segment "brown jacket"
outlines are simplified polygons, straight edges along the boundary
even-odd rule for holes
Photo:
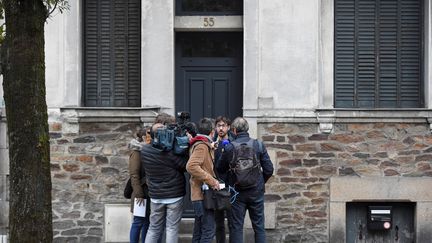
[[[219,182],[215,178],[215,174],[213,168],[214,153],[209,144],[202,141],[198,141],[194,143],[190,150],[190,157],[187,163],[186,168],[191,176],[190,180],[191,194],[191,201],[196,201],[203,200],[203,194],[201,188],[202,184],[205,183],[209,185],[209,187],[215,187]]]
[[[131,179],[131,183],[133,190],[131,198],[131,212],[133,212],[134,203],[134,199],[137,198],[143,198],[144,196],[143,187],[142,189],[141,170],[140,151],[136,150],[132,150],[129,160],[129,171]]]

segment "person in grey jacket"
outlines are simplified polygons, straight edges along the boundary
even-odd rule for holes
[[[262,171],[262,176],[258,177],[255,185],[251,188],[244,189],[237,187],[234,173],[229,173],[228,179],[229,185],[235,188],[239,192],[235,200],[232,205],[231,212],[230,237],[230,242],[237,243],[243,243],[243,232],[244,218],[247,210],[249,214],[255,234],[255,243],[266,243],[266,238],[264,226],[264,200],[265,184],[273,174],[274,168],[266,149],[264,145],[259,141],[250,137],[248,132],[249,126],[247,120],[241,117],[237,117],[231,124],[231,128],[236,137],[235,140],[228,144],[224,148],[224,152],[220,161],[217,165],[217,170],[228,171],[232,171],[230,164],[235,156],[235,148],[234,143],[239,144],[246,144],[251,141]]]

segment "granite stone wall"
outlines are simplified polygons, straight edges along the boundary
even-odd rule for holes
[[[128,203],[130,200],[123,198],[123,190],[126,181],[129,177],[128,170],[128,160],[129,152],[127,148],[128,142],[133,138],[133,134],[140,128],[140,124],[108,123],[81,123],[79,134],[62,134],[62,123],[51,123],[50,127],[51,145],[51,168],[52,178],[54,242],[103,242],[104,231],[104,203]]]
[[[388,176],[399,177],[413,177],[432,176],[432,138],[428,124],[402,124],[380,123],[335,124],[333,132],[329,134],[318,133],[318,124],[304,123],[259,123],[258,133],[272,156],[275,168],[275,173],[266,186],[266,202],[276,202],[276,228],[267,230],[268,242],[328,242],[329,230],[329,178],[343,176],[384,178]],[[51,160],[53,191],[53,214],[55,242],[103,242],[104,218],[103,211],[105,203],[129,203],[122,194],[125,183],[128,177],[128,143],[133,137],[133,133],[138,130],[141,124],[109,123],[81,123],[79,133],[69,134],[62,133],[62,123],[50,123],[51,145]]]
[[[364,178],[371,177],[432,177],[432,137],[430,133],[428,124],[398,124],[380,123],[358,124],[336,124],[331,134],[324,134],[318,133],[318,124],[293,124],[272,123],[259,125],[259,133],[267,148],[275,153],[275,174],[266,188],[266,202],[276,202],[276,230],[268,230],[269,237],[276,242],[328,242],[329,227],[329,177],[351,176]]]

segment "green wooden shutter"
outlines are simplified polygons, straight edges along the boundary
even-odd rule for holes
[[[376,46],[375,45],[376,29],[375,16],[376,18],[375,5],[375,0],[364,0],[360,1],[356,0],[356,27],[355,31],[356,35],[356,46],[355,44],[356,52],[356,80],[357,106],[362,107],[374,107],[376,95],[375,90],[376,73],[374,72],[376,66],[375,61]]]
[[[128,85],[128,106],[141,106],[141,4],[141,0],[129,0],[128,5],[128,29],[129,33],[128,44]]]
[[[117,0],[113,1],[93,0],[86,0],[84,5],[85,9],[84,38],[84,101],[86,106],[107,107],[136,106],[140,106],[140,74],[140,48],[141,22],[140,17],[141,9],[140,0]]]
[[[353,107],[355,103],[356,91],[356,70],[355,39],[355,0],[348,0],[342,1],[335,1],[335,69],[335,93],[336,107]]]
[[[404,0],[399,2],[399,11],[401,18],[399,26],[400,30],[399,39],[401,48],[400,49],[400,84],[399,84],[401,92],[400,97],[400,106],[405,107],[424,107],[423,94],[423,51],[424,53],[423,44],[423,1],[419,0],[415,1]]]
[[[127,95],[128,87],[127,82],[128,78],[127,65],[127,52],[128,35],[127,8],[127,0],[115,0],[114,3],[114,7],[113,11],[114,13],[113,30],[112,32],[115,44],[113,48],[114,53],[115,57],[114,67],[115,73],[114,86],[115,88],[113,96],[114,100],[114,106],[127,106]]]
[[[86,106],[97,106],[98,102],[99,90],[99,60],[98,34],[99,28],[98,18],[100,5],[98,1],[85,1],[84,10],[85,8],[84,23],[85,21],[84,52],[85,57],[84,60],[84,98]]]
[[[398,24],[399,20],[398,13],[398,6],[397,1],[391,0],[389,1],[383,0],[378,1],[379,6],[378,11],[379,11],[378,22],[379,23],[378,30],[379,30],[377,43],[378,49],[378,56],[379,60],[378,67],[379,78],[378,87],[380,105],[386,107],[397,107],[398,97],[399,96],[398,91],[398,52],[400,48],[398,45]]]
[[[335,107],[340,108],[396,108],[423,107],[422,82],[422,30],[422,7],[421,0],[335,0]]]

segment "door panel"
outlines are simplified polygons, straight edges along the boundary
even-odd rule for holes
[[[220,78],[222,79],[215,79],[213,83],[213,89],[214,93],[211,98],[213,98],[212,103],[216,104],[218,104],[214,106],[214,114],[229,114],[228,97],[229,90],[229,79],[224,79]]]
[[[232,68],[209,68],[205,70],[198,70],[195,68],[184,68],[184,79],[182,83],[184,95],[178,98],[182,104],[183,102],[183,109],[189,111],[191,114],[191,120],[196,122],[203,117],[214,117],[221,115],[232,117],[239,115],[238,110],[229,106],[230,101],[237,104],[240,102],[236,96],[236,92],[242,92],[235,88],[234,92],[231,91],[233,84],[236,71]]]
[[[187,109],[186,110],[190,111],[193,116],[192,115],[192,120],[196,120],[196,117],[201,117],[205,116],[205,105],[204,101],[205,93],[205,85],[207,82],[206,78],[195,78],[187,77],[190,75],[187,75],[186,81],[187,81],[186,85],[187,92],[184,97]],[[191,96],[192,92],[195,95]]]

